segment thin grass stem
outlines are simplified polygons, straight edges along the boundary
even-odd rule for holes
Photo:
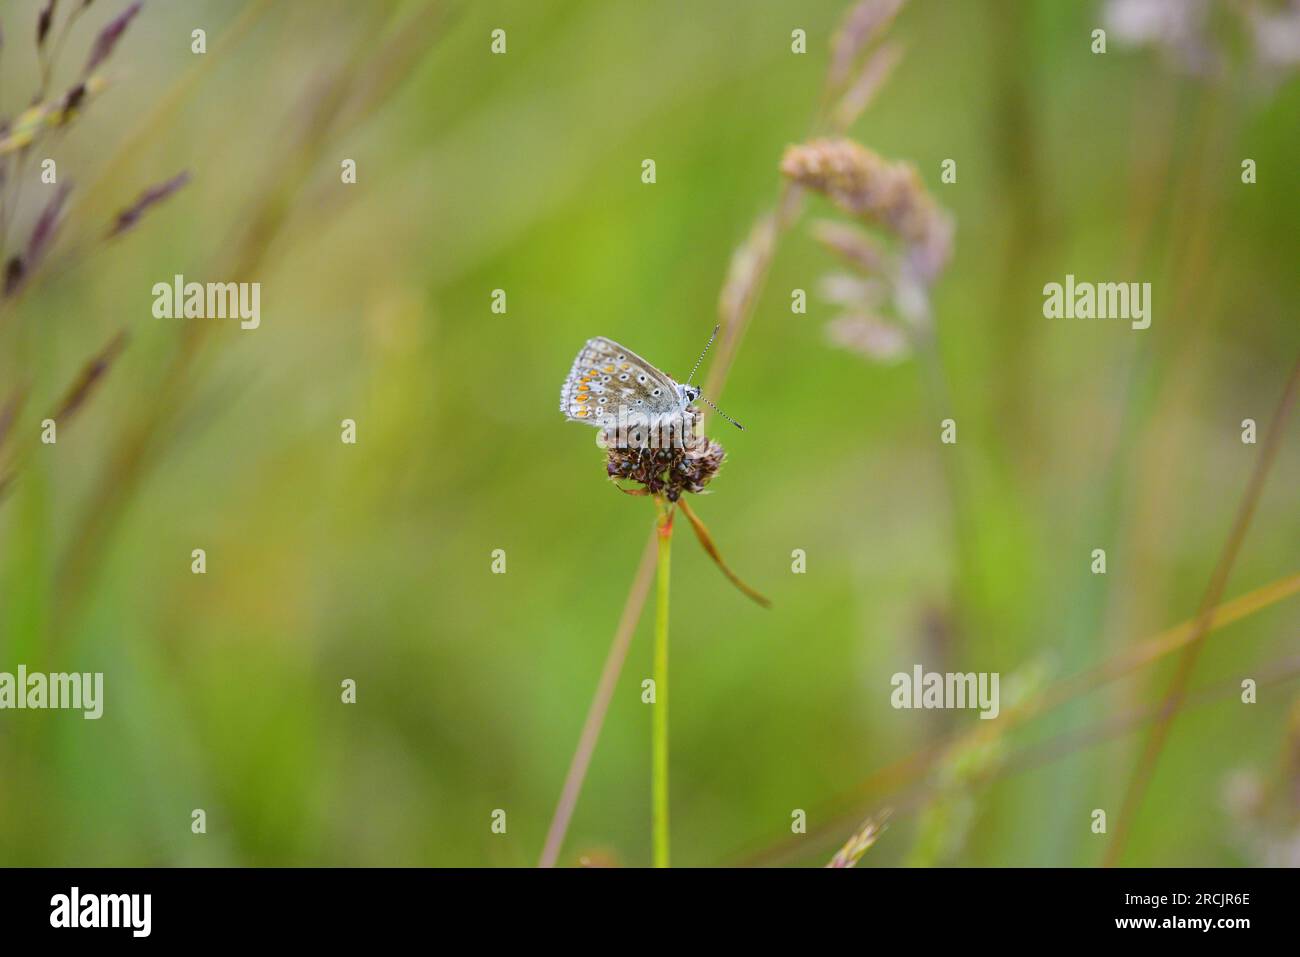
[[[1196,660],[1214,623],[1216,610],[1254,514],[1268,473],[1276,455],[1288,416],[1300,391],[1300,358],[1292,368],[1268,431],[1264,438],[1261,452],[1239,505],[1236,516],[1206,592],[1191,636],[1180,658],[1157,721],[1147,739],[1126,789],[1115,831],[1103,861],[1104,866],[1117,866],[1122,859],[1131,825],[1141,806],[1158,761],[1164,749],[1172,723],[1185,698]]]
[[[943,756],[958,749],[988,743],[1070,701],[1137,672],[1190,644],[1198,634],[1198,617],[1184,621],[1119,652],[1085,672],[1063,678],[1019,706],[1004,710],[994,729],[979,727],[947,734],[872,772],[849,792],[836,797],[817,812],[816,816],[829,822],[825,827],[815,829],[795,842],[788,838],[738,859],[741,864],[765,866],[784,855],[796,843],[815,838],[820,831],[831,829],[844,816],[836,809],[851,806],[850,818],[859,819],[867,812],[861,801],[868,795],[877,798],[894,793],[928,773]],[[1300,593],[1300,573],[1293,573],[1215,607],[1205,635],[1213,634]]]
[[[656,533],[647,542],[600,676],[598,686],[585,718],[578,746],[572,758],[539,862],[539,867],[547,868],[555,866],[607,713],[638,622],[647,599],[655,569]]]
[[[668,675],[669,660],[668,627],[670,588],[671,542],[674,509],[660,498],[655,498],[659,514],[657,525],[657,588],[653,675],[655,699],[652,724],[652,797],[653,863],[658,868],[670,867],[669,774]]]

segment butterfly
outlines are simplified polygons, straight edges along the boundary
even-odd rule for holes
[[[685,384],[681,384],[629,349],[606,337],[596,337],[588,340],[579,352],[561,388],[560,409],[567,419],[601,427],[610,427],[618,422],[620,408],[625,415],[640,414],[653,421],[685,415],[694,401],[702,398],[701,390],[690,382],[718,332],[716,328]],[[739,428],[744,429],[705,399],[703,400]]]

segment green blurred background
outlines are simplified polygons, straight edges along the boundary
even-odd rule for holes
[[[34,159],[54,155],[72,204],[56,250],[24,299],[0,315],[0,391],[30,390],[1,461],[17,470],[0,510],[0,670],[104,671],[105,714],[0,711],[0,863],[50,865],[533,865],[654,516],[649,502],[617,494],[588,430],[561,420],[557,390],[583,340],[606,334],[682,378],[708,335],[731,254],[779,193],[782,149],[809,136],[843,0],[297,3],[146,3],[105,70],[114,82],[50,148],[36,148],[16,231],[25,237],[43,196]],[[671,765],[674,864],[823,863],[869,812],[896,810],[865,864],[1096,865],[1108,839],[1089,830],[1094,807],[1116,818],[1144,733],[1131,730],[1080,746],[1053,743],[1162,700],[1172,657],[1029,724],[986,753],[950,755],[903,793],[869,786],[869,776],[948,732],[984,725],[973,713],[892,710],[889,676],[913,667],[1002,672],[1004,710],[1017,683],[1039,690],[1195,615],[1262,446],[1239,441],[1243,417],[1267,429],[1300,346],[1296,241],[1300,90],[1293,73],[1261,80],[1239,35],[1216,21],[1211,38],[1230,59],[1214,76],[1188,75],[1154,49],[1089,50],[1097,3],[917,2],[890,29],[906,55],[851,136],[888,158],[910,161],[956,223],[956,250],[933,303],[960,441],[943,448],[916,361],[879,365],[827,344],[819,278],[837,268],[806,227],[833,209],[818,199],[786,234],[720,402],[748,431],[712,423],[729,456],[708,494],[692,502],[735,569],[774,600],[767,612],[734,591],[681,524],[673,564]],[[1296,860],[1300,733],[1287,727],[1296,698],[1294,664],[1246,706],[1234,686],[1300,654],[1300,599],[1291,597],[1209,636],[1191,685],[1227,691],[1182,713],[1130,834],[1126,864],[1243,865]],[[649,611],[639,625],[560,859],[646,865],[650,854],[650,709],[639,700],[651,663]],[[1293,415],[1224,597],[1234,597],[1299,571],[1298,420]],[[151,286],[174,276],[262,283],[261,329],[153,319]],[[1065,277],[1153,283],[1153,326],[1044,320],[1041,288]],[[35,86],[35,0],[4,4],[0,110],[20,112]],[[52,447],[36,443],[40,423],[90,358],[122,327],[131,342]],[[194,179],[118,243],[98,240],[116,210],[182,168]],[[971,559],[957,561],[941,455],[954,455],[972,507]],[[102,0],[70,37],[54,88],[72,83],[97,28],[125,5]],[[791,810],[808,811],[809,835],[791,835]],[[792,289],[809,290],[808,315],[791,314]],[[1091,549],[1107,549],[1108,574],[1090,574]],[[190,574],[191,549],[207,549],[207,574]],[[1243,157],[1258,162],[1258,184],[1240,183]],[[342,159],[357,160],[358,183],[339,183]],[[357,445],[339,442],[342,419],[357,420]],[[943,159],[957,159],[958,183],[939,183]],[[489,54],[494,28],[507,30],[508,53]],[[191,834],[191,809],[206,809],[207,834]],[[1018,767],[1015,756],[1042,745],[1048,758]],[[357,704],[340,703],[342,679],[357,680]],[[791,574],[791,550],[806,550],[807,574]],[[508,811],[506,835],[489,830],[494,808]],[[202,27],[209,52],[190,53],[191,30]],[[808,53],[791,53],[793,29],[807,31]],[[657,183],[641,183],[642,159],[657,161]],[[509,296],[505,316],[489,309],[496,288]]]

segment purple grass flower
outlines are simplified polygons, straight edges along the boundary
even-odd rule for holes
[[[142,5],[142,0],[138,0],[103,28],[95,40],[84,74],[88,75],[109,57],[131,21],[139,11]]]
[[[113,238],[133,228],[146,210],[150,207],[161,202],[188,183],[190,176],[189,171],[183,171],[171,179],[145,190],[131,206],[119,212],[113,225],[105,238]]]
[[[38,48],[43,47],[51,28],[57,5],[57,0],[47,0],[38,17],[36,41]]]

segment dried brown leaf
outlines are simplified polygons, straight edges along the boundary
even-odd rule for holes
[[[681,498],[677,503],[690,522],[702,546],[727,578],[742,592],[764,608],[771,608],[771,601],[766,597],[743,581],[731,570],[722,557],[707,528],[690,507],[685,498]]]

